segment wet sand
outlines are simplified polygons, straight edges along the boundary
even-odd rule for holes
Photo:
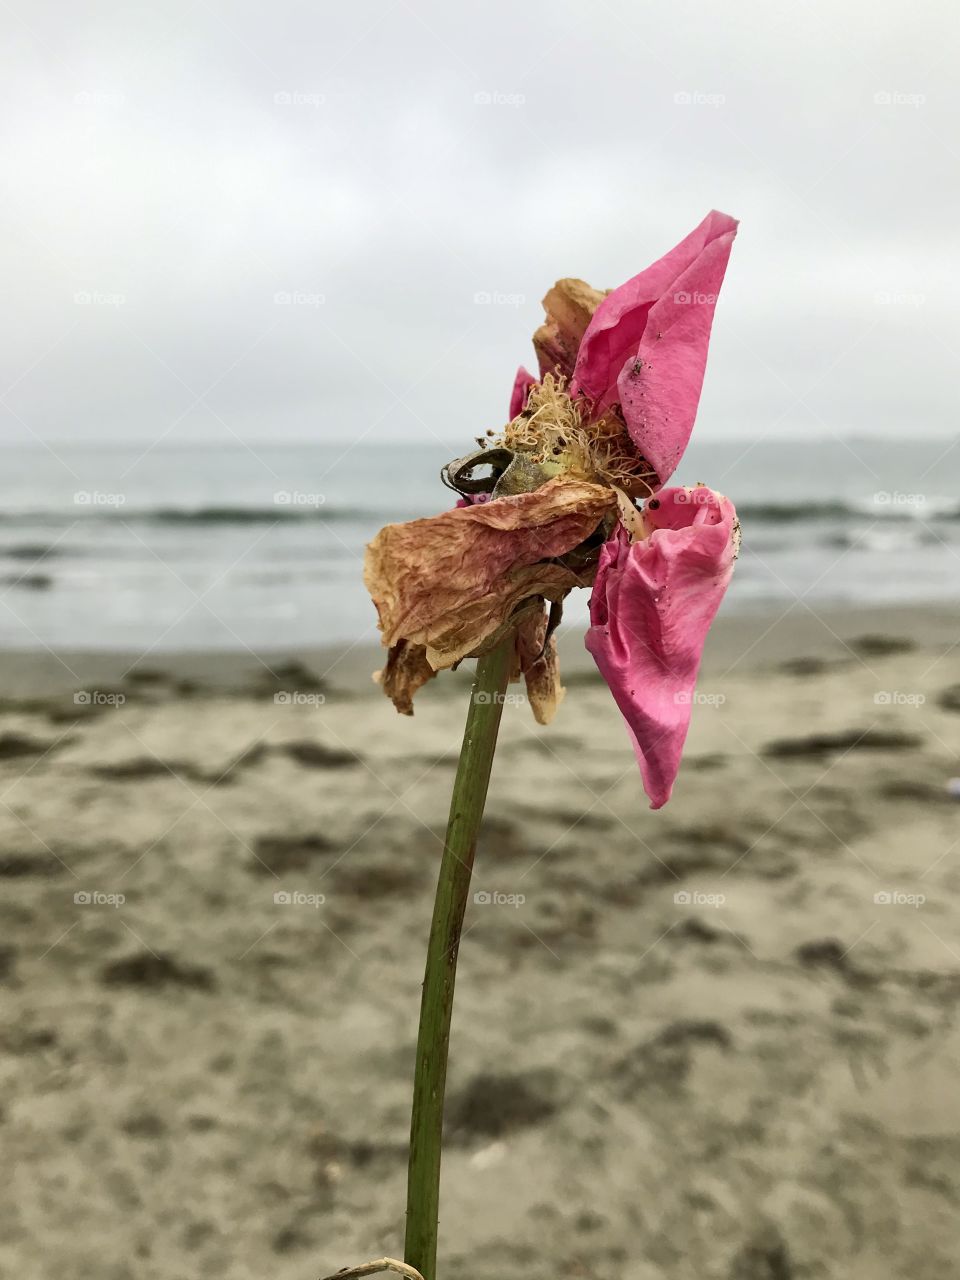
[[[648,811],[621,719],[574,634],[563,642],[569,693],[552,727],[537,727],[518,693],[508,701],[460,960],[441,1215],[441,1276],[477,1280],[748,1280],[930,1278],[950,1275],[960,1242],[960,1031],[960,805],[947,786],[960,767],[960,619],[944,611],[812,614],[800,604],[786,617],[721,619],[710,640],[681,779],[666,810]],[[466,668],[422,691],[414,720],[398,717],[369,680],[378,654],[365,646],[290,655],[5,655],[0,692],[0,802],[2,1127],[9,1174],[0,1196],[0,1274],[77,1280],[300,1279],[401,1249],[410,1082],[426,930],[469,681]]]

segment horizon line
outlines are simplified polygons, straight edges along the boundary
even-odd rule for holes
[[[57,438],[22,441],[0,441],[0,450],[47,451],[56,448],[89,449],[124,448],[164,451],[220,448],[226,450],[260,448],[287,449],[310,447],[349,447],[353,449],[381,448],[385,445],[424,446],[438,445],[455,447],[463,440],[458,435],[448,439],[437,437],[403,441],[377,438],[354,442],[350,437],[325,440],[302,438],[283,439],[257,438],[228,440],[216,439],[177,441],[119,438],[109,437],[85,440]],[[837,432],[819,435],[789,435],[768,437],[745,434],[703,437],[691,443],[730,444],[734,445],[807,444],[812,446],[829,441],[862,440],[872,442],[895,442],[903,439],[897,433],[882,433],[859,430],[846,433]],[[947,434],[913,435],[909,442],[947,443],[960,440],[960,431]]]

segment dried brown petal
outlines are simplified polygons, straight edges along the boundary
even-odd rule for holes
[[[533,341],[538,358],[541,377],[548,373],[561,374],[569,379],[572,375],[580,342],[594,312],[607,293],[594,289],[582,280],[567,278],[558,281],[542,300],[547,320],[534,334]]]
[[[595,569],[587,573],[578,573],[560,564],[544,564],[524,567],[515,571],[503,579],[498,589],[465,607],[463,614],[429,644],[427,652],[430,663],[446,668],[466,656],[473,656],[486,640],[508,617],[517,604],[532,595],[539,595],[551,601],[561,599],[574,587],[591,586]]]
[[[421,687],[438,674],[427,660],[425,648],[421,645],[411,645],[405,640],[400,640],[391,649],[384,669],[375,673],[374,679],[381,684],[384,692],[392,700],[397,711],[402,714],[413,716],[413,697]]]
[[[437,516],[384,527],[367,548],[364,579],[378,610],[384,645],[392,646],[402,639],[425,647],[428,662],[435,669],[444,668],[477,651],[522,600],[536,594],[555,601],[574,586],[589,585],[593,573],[582,574],[553,561],[585,540],[617,502],[611,489],[561,476],[530,492],[447,511]]]
[[[528,699],[536,721],[543,725],[550,724],[566,692],[560,683],[555,633],[547,637],[547,612],[542,609],[526,614],[517,629],[517,649],[519,666],[526,683]]]

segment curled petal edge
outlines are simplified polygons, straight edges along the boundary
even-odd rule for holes
[[[701,393],[714,311],[738,225],[735,219],[713,210],[689,235],[654,264],[606,296],[596,309],[579,345],[570,391],[586,395],[598,415],[617,401],[631,439],[643,457],[653,466],[661,487],[673,473],[690,438]]]

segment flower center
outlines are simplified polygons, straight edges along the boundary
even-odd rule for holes
[[[637,450],[630,437],[617,404],[610,405],[596,420],[589,417],[590,404],[583,397],[571,398],[562,377],[546,374],[541,382],[531,387],[524,410],[507,425],[496,443],[530,458],[540,466],[548,477],[566,472],[582,479],[623,489],[634,496],[646,496],[653,492],[658,480],[654,470]]]
[[[497,435],[489,431],[490,442],[473,453],[449,463],[441,472],[445,485],[472,499],[485,493],[494,498],[535,490],[557,475],[567,474],[574,478],[623,490],[633,497],[648,497],[658,485],[657,475],[632,442],[617,404],[612,405],[596,420],[589,418],[589,401],[569,396],[564,378],[547,373],[541,382],[531,387],[524,409]]]

